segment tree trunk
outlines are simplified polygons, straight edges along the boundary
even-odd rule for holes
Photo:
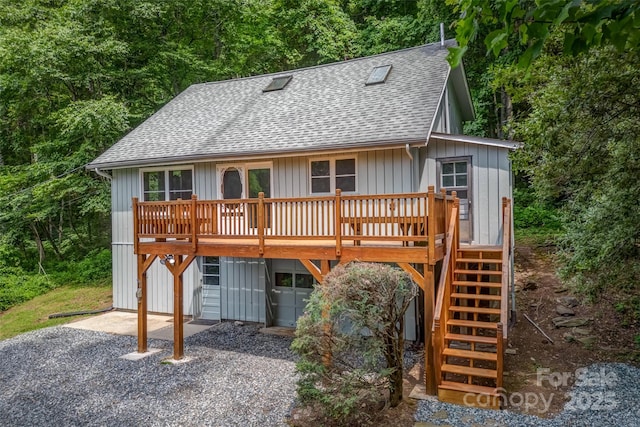
[[[403,364],[404,338],[404,320],[402,316],[401,319],[398,323],[398,329],[391,333],[398,334],[395,338],[392,335],[388,334],[386,340],[387,363],[389,364],[389,367],[395,367],[389,378],[390,406],[395,407],[399,405],[403,397],[403,375],[404,371]]]
[[[45,253],[42,241],[37,230],[37,228],[34,223],[30,223],[30,226],[33,232],[34,237],[37,247],[39,256],[39,260],[38,264],[41,271],[42,272],[44,273],[44,268],[43,270],[42,264],[45,258]]]

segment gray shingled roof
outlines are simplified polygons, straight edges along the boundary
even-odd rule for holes
[[[192,85],[97,158],[88,167],[110,168],[210,158],[222,158],[352,148],[401,143],[426,142],[450,69],[445,59],[448,51],[438,43],[347,61],[286,72],[210,83]],[[393,66],[385,84],[365,86],[365,82],[374,67],[388,64]],[[272,77],[291,74],[293,78],[283,90],[263,93]]]

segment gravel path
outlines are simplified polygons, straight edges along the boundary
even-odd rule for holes
[[[609,426],[613,427],[640,426],[640,369],[623,364],[596,364],[587,368],[586,372],[581,372],[580,384],[576,383],[569,393],[561,393],[553,397],[567,401],[563,411],[553,418],[547,419],[515,413],[507,410],[497,411],[478,409],[443,403],[436,400],[420,401],[415,418],[421,422],[415,426],[437,426],[442,425],[465,426],[569,426],[600,427]],[[525,405],[527,395],[517,396],[513,394],[508,397],[515,406]],[[528,399],[535,399],[532,394]]]
[[[237,326],[229,321],[185,339],[185,353],[192,360],[179,364],[160,363],[172,354],[171,342],[150,339],[150,348],[161,348],[161,352],[138,361],[125,360],[118,357],[136,350],[136,339],[131,337],[60,327],[42,329],[0,342],[0,424],[10,426],[52,426],[85,425],[134,426],[141,425],[162,426],[166,425],[201,426],[273,426],[286,425],[284,421],[295,398],[294,357],[289,350],[290,338],[260,334],[256,325]]]

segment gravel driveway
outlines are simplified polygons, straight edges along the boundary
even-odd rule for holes
[[[244,426],[282,426],[295,397],[294,355],[288,350],[291,338],[261,334],[255,325],[239,326],[225,322],[185,340],[185,353],[192,360],[179,364],[160,363],[172,354],[171,342],[150,339],[150,348],[161,348],[161,352],[138,361],[123,360],[119,357],[136,349],[136,338],[62,327],[46,328],[0,342],[0,424],[11,426],[125,425]]]

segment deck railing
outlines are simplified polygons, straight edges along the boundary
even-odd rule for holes
[[[442,193],[436,193],[431,186],[428,193],[413,193],[382,195],[342,195],[339,189],[334,196],[295,198],[265,198],[262,192],[258,198],[244,199],[200,200],[194,195],[191,200],[139,202],[137,198],[133,198],[135,245],[136,254],[139,242],[149,239],[162,240],[191,240],[195,250],[199,239],[256,239],[261,247],[270,240],[334,240],[338,254],[343,245],[380,244],[393,244],[405,246],[426,246],[431,254],[437,242],[443,243],[448,205],[453,201],[452,197]]]

